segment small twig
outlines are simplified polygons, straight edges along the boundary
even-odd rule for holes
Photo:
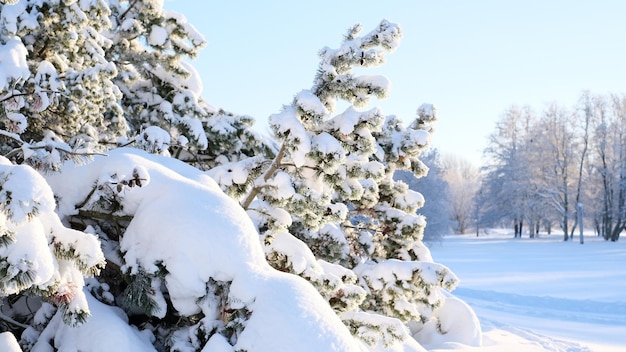
[[[78,209],[84,207],[91,198],[97,189],[98,187],[97,185],[92,188],[92,189],[83,201],[75,206]]]
[[[128,7],[119,17],[120,19],[124,19],[124,18],[129,11],[135,6],[138,1],[136,0],[131,2]]]
[[[30,326],[16,321],[10,317],[1,312],[0,313],[0,319],[1,319],[13,325],[18,326],[25,329],[29,328]]]
[[[16,148],[18,149],[14,149],[5,155],[5,156],[7,159],[11,159],[15,156],[19,154],[23,150],[20,148]]]
[[[121,145],[119,145],[119,149],[120,148],[126,147],[136,142],[136,137],[132,139],[128,141],[128,142]]]
[[[175,159],[179,159],[181,152],[182,154],[183,148],[179,146],[172,146],[172,149],[175,149],[175,152],[173,156]]]
[[[371,227],[364,226],[366,227],[350,225],[346,224],[341,224],[341,227],[350,228],[358,230],[364,230],[376,232],[381,232],[383,231],[379,228]]]
[[[58,150],[69,155],[80,156],[108,156],[108,155],[104,153],[94,152],[75,152],[60,148],[56,148],[52,147]],[[49,146],[37,146],[35,147],[31,147],[29,148],[35,150],[40,149],[44,149]]]
[[[107,156],[107,154],[95,152],[76,152],[67,150],[62,148],[51,147],[69,155],[78,156]],[[5,157],[10,158],[23,150],[21,148],[17,148],[6,154]],[[48,145],[40,146],[36,146],[28,145],[28,148],[32,150],[45,149],[49,147]],[[24,141],[18,140],[20,143],[27,144]],[[0,131],[0,135],[3,135],[1,129]]]
[[[318,171],[322,171],[324,170],[316,166],[303,165],[299,167]],[[291,163],[283,163],[282,166],[288,167],[292,167],[297,168],[297,167],[295,164]]]
[[[25,93],[14,93],[8,96],[1,98],[0,99],[0,103],[4,102],[15,97],[20,96],[25,96],[35,94],[31,92],[27,92]],[[40,92],[61,94],[61,92],[59,91],[45,90],[41,90]]]
[[[19,135],[14,133],[9,132],[5,130],[0,129],[0,135],[10,138],[16,141],[21,144],[26,144],[26,142],[22,141]]]

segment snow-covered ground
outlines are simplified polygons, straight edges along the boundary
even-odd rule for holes
[[[435,261],[449,267],[461,279],[461,283],[453,293],[473,307],[481,321],[484,334],[482,351],[526,351],[609,352],[626,351],[626,241],[611,243],[591,235],[585,236],[585,243],[581,245],[577,235],[573,241],[564,242],[561,235],[543,235],[538,239],[513,239],[512,231],[492,230],[478,237],[471,235],[452,235],[444,237],[443,243],[430,246]],[[438,346],[436,350],[475,350],[454,346]]]

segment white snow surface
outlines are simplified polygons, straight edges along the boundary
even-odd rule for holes
[[[232,281],[229,299],[234,304],[246,305],[252,313],[234,348],[252,351],[360,351],[364,346],[352,337],[343,323],[317,291],[304,279],[272,269],[266,261],[255,227],[242,208],[233,200],[224,194],[210,177],[198,170],[174,159],[150,154],[134,149],[117,149],[83,166],[65,165],[61,173],[50,176],[48,180],[56,194],[60,195],[59,211],[66,214],[74,212],[74,204],[80,203],[98,179],[116,174],[120,179],[138,169],[150,181],[139,187],[126,188],[123,198],[124,211],[135,216],[120,242],[124,255],[125,267],[135,272],[141,268],[149,273],[158,270],[157,263],[162,263],[168,272],[164,280],[175,308],[183,314],[193,314],[207,308],[199,300],[206,292],[206,282],[210,279]]]
[[[445,236],[441,244],[431,245],[431,252],[436,261],[449,267],[461,280],[453,294],[468,304],[476,312],[483,329],[483,346],[479,348],[455,343],[440,343],[424,344],[431,351],[480,351],[489,352],[512,351],[537,352],[541,351],[560,352],[611,352],[626,351],[626,243],[622,237],[618,243],[606,242],[589,231],[585,233],[585,244],[580,244],[577,235],[573,241],[564,242],[562,233],[549,235],[543,234],[537,239],[529,239],[526,233],[522,239],[514,239],[512,230],[492,230],[481,232],[479,238],[474,234]]]
[[[150,342],[150,335],[141,333],[136,329],[127,324],[126,316],[121,309],[106,305],[93,298],[86,290],[84,293],[87,298],[91,313],[91,317],[83,324],[76,327],[71,327],[63,323],[59,312],[55,315],[34,346],[31,352],[45,352],[54,350],[48,341],[53,341],[59,351],[82,351],[99,352],[120,351],[153,352],[157,351]]]
[[[199,73],[188,61],[181,60],[180,63],[183,68],[189,72],[189,77],[183,80],[182,83],[188,89],[196,95],[196,97],[201,97],[204,87]],[[212,107],[210,110],[214,112],[218,110]]]
[[[169,133],[161,128],[157,126],[149,126],[138,136],[136,138],[137,143],[141,145],[145,145],[149,150],[154,151],[162,151],[166,150],[171,143],[171,137]]]
[[[323,116],[328,114],[329,112],[323,104],[318,97],[309,90],[303,90],[297,94],[294,100],[296,105],[305,111],[316,116]]]
[[[154,25],[152,25],[150,33],[147,39],[147,40],[150,45],[157,46],[161,46],[165,44],[168,38],[168,33],[166,29],[160,26]]]
[[[0,350],[4,352],[22,352],[22,351],[15,337],[12,333],[8,332],[2,332],[4,333],[0,333]]]
[[[446,296],[442,306],[435,312],[436,318],[429,321],[414,334],[415,339],[427,346],[450,344],[451,340],[455,344],[478,347],[482,346],[482,332],[480,328],[480,323],[474,311],[463,301],[445,291],[440,292]],[[438,330],[445,332],[444,334],[438,333]],[[475,327],[473,329],[467,327]]]
[[[19,37],[11,37],[6,40],[6,43],[0,45],[0,91],[11,88],[15,82],[26,80],[30,75],[30,73],[26,59],[27,55],[27,50]]]
[[[281,112],[271,115],[269,119],[270,125],[279,133],[284,134],[288,134],[289,143],[295,146],[294,150],[289,150],[289,156],[297,168],[304,165],[306,161],[306,155],[311,149],[311,143],[309,136],[300,119],[296,110],[293,106],[285,106]]]
[[[332,119],[334,126],[342,133],[347,135],[352,133],[355,129],[355,125],[359,122],[362,117],[363,112],[357,111],[353,106],[349,106],[346,110]]]
[[[357,81],[363,85],[379,88],[387,92],[391,89],[391,84],[390,80],[386,77],[382,75],[361,75],[355,78]]]

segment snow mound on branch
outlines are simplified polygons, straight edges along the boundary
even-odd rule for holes
[[[5,44],[0,44],[0,90],[5,90],[10,88],[16,81],[24,81],[31,75],[26,61],[27,51],[21,40],[17,36],[7,39]]]
[[[448,293],[443,292],[446,298],[442,306],[437,309],[434,313],[434,318],[425,324],[420,330],[415,332],[414,337],[427,347],[438,348],[448,345],[459,344],[470,346],[478,347],[482,346],[482,331],[480,323],[474,311],[463,301]]]
[[[174,159],[150,154],[134,149],[119,149],[110,152],[108,156],[96,157],[92,163],[79,167],[67,163],[59,175],[52,175],[49,181],[56,193],[62,195],[58,205],[61,212],[72,213],[74,204],[79,204],[93,187],[96,181],[108,175],[130,175],[139,167],[149,178],[149,183],[129,189],[123,195],[123,210],[134,217],[120,241],[125,263],[124,268],[136,273],[140,269],[152,274],[162,266],[168,270],[163,280],[175,309],[186,316],[202,311],[210,316],[209,303],[200,303],[207,292],[207,283],[210,279],[231,282],[229,300],[249,309],[251,314],[235,346],[235,350],[274,351],[281,350],[314,351],[361,351],[362,344],[356,341],[327,303],[311,285],[302,278],[274,270],[266,261],[256,228],[240,205],[224,194],[213,180],[201,171]],[[68,179],[77,180],[71,184],[63,181]]]
[[[297,94],[294,100],[295,104],[304,111],[311,114],[321,117],[327,115],[329,112],[323,104],[318,97],[309,90],[303,90]]]
[[[57,351],[85,351],[98,352],[119,351],[152,352],[156,351],[149,341],[149,335],[145,335],[127,324],[128,322],[125,314],[118,308],[106,305],[93,298],[90,293],[84,291],[92,316],[83,324],[77,327],[71,327],[63,323],[59,312],[54,316],[32,349],[32,352],[53,351],[49,341],[54,341]]]
[[[0,237],[2,241],[0,248],[0,263],[4,272],[0,277],[0,296],[9,296],[30,288],[49,292],[53,300],[58,299],[65,302],[68,322],[77,323],[70,316],[74,314],[89,314],[86,299],[81,291],[74,292],[74,288],[80,289],[83,285],[83,275],[90,275],[98,272],[104,262],[104,256],[100,248],[100,244],[94,236],[64,227],[54,210],[55,204],[53,193],[43,177],[30,167],[23,165],[12,165],[8,159],[0,156]]]
[[[182,67],[189,72],[189,77],[182,81],[183,85],[187,87],[190,91],[198,97],[202,96],[203,88],[203,84],[200,75],[196,69],[189,63],[185,61],[179,61]],[[212,106],[210,110],[215,112],[218,111],[214,108]]]
[[[2,332],[4,333],[0,333],[0,350],[6,352],[22,352],[22,351],[15,337],[12,333],[8,332]]]
[[[156,25],[152,25],[150,33],[147,39],[148,43],[153,46],[161,46],[165,44],[167,40],[168,34],[167,30],[164,28]]]
[[[303,125],[297,112],[293,106],[285,106],[283,110],[279,113],[273,114],[269,117],[269,123],[275,134],[286,137],[286,142],[290,147],[289,155],[296,167],[300,167],[304,165],[306,161],[306,154],[311,151],[311,143],[307,131]]]

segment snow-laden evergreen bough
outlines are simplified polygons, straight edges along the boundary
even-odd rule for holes
[[[109,265],[119,269],[129,283],[124,305],[131,312],[138,311],[158,319],[176,318],[182,321],[165,336],[152,336],[173,351],[196,351],[215,345],[229,346],[228,351],[273,351],[288,350],[311,351],[359,351],[361,347],[323,299],[311,285],[301,278],[274,270],[266,261],[256,229],[238,204],[222,192],[214,181],[200,171],[174,159],[152,155],[134,149],[110,151],[108,157],[97,157],[92,163],[78,168],[68,165],[48,179],[56,193],[64,195],[59,199],[59,212],[68,215],[76,212],[76,203],[90,209],[102,208],[102,203],[116,202],[118,209],[115,216],[129,215],[133,217],[119,238],[105,238]],[[93,283],[90,288],[104,298],[108,293],[105,285]],[[70,333],[56,327],[56,336]],[[99,317],[93,316],[87,325],[97,321]],[[67,179],[78,180],[69,185]],[[40,339],[38,344],[48,343]]]
[[[1,165],[0,265],[2,302],[0,320],[3,330],[15,331],[24,350],[233,351],[278,351],[423,350],[419,343],[455,342],[480,344],[480,329],[470,308],[447,296],[458,280],[446,267],[433,262],[428,250],[421,242],[425,219],[416,213],[425,199],[391,176],[401,168],[422,176],[427,170],[418,157],[428,143],[437,111],[427,103],[419,108],[415,119],[405,127],[401,120],[375,109],[363,110],[373,96],[383,99],[390,85],[384,77],[354,74],[353,69],[381,65],[387,53],[397,48],[402,33],[396,24],[386,21],[364,36],[359,25],[351,28],[339,48],[320,50],[321,62],[312,88],[297,93],[292,103],[269,119],[275,138],[270,144],[250,129],[254,119],[215,109],[201,100],[201,84],[193,68],[181,59],[194,56],[205,40],[181,15],[164,11],[162,1],[62,1],[22,0],[14,4],[0,3],[0,149],[6,156]],[[124,144],[174,158],[125,149],[109,151]],[[335,113],[338,99],[350,105],[343,112]],[[7,348],[15,349],[14,339],[4,339]],[[224,196],[222,190],[241,203]]]
[[[85,321],[90,314],[86,298],[82,291],[85,276],[92,276],[99,273],[104,266],[105,259],[96,236],[64,227],[55,211],[55,201],[52,191],[42,176],[28,166],[12,164],[3,156],[0,160],[0,297],[14,297],[13,305],[3,308],[3,314],[14,309],[13,313],[19,311],[21,305],[27,304],[18,295],[24,292],[44,297],[58,306],[63,322],[69,326],[75,326]]]

